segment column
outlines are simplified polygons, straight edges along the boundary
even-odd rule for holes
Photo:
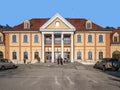
[[[64,60],[64,36],[62,32],[61,39],[61,56]]]
[[[71,35],[71,62],[75,62],[73,60],[73,51],[74,53],[73,48],[73,32]]]
[[[54,31],[52,34],[52,63],[54,63]]]
[[[42,61],[44,64],[44,34],[42,32]]]

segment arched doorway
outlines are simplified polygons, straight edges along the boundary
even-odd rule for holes
[[[3,53],[4,52],[0,51],[0,58],[3,58],[4,56],[3,57]]]
[[[112,58],[118,58],[116,59],[120,60],[120,51],[114,51],[112,54]]]

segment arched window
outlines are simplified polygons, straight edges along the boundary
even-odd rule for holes
[[[15,52],[12,52],[12,58],[13,60],[17,59],[17,52],[13,51]]]
[[[24,59],[28,59],[28,52],[25,51],[24,54]]]
[[[12,35],[12,42],[14,42],[12,43],[17,42],[16,39],[16,35]]]
[[[34,42],[38,42],[38,35],[35,35],[34,38]]]
[[[77,35],[77,42],[81,42],[81,35]]]
[[[92,52],[90,50],[88,53],[88,60],[92,60]]]
[[[24,35],[24,39],[23,42],[26,43],[28,42],[28,36],[26,35]]]
[[[99,60],[102,60],[103,58],[103,52],[99,52]]]
[[[103,42],[103,35],[99,35],[99,42]]]
[[[92,42],[92,35],[88,35],[88,42]]]

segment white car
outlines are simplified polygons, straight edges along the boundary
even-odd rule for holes
[[[3,70],[13,68],[17,68],[19,66],[16,65],[11,61],[7,59],[0,59],[0,70]]]

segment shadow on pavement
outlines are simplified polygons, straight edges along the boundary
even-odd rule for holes
[[[106,71],[106,73],[113,76],[118,77],[120,78],[120,70],[118,71]]]

